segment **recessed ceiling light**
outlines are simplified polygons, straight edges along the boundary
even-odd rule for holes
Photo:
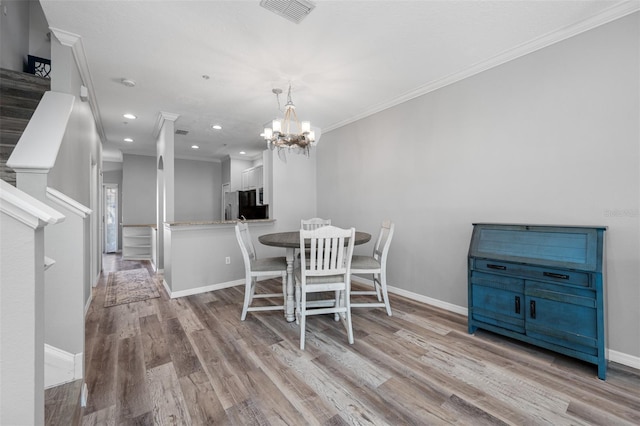
[[[197,145],[192,145],[191,148],[194,149],[199,149],[199,146]]]
[[[128,113],[124,114],[123,113],[123,117],[128,119],[132,119],[132,120],[137,118],[134,114]]]
[[[124,138],[125,143],[126,142],[129,142],[130,143],[134,141],[132,138]]]
[[[240,151],[239,154],[244,155],[247,153],[244,151]]]
[[[222,128],[222,126],[218,124],[214,124],[216,125],[212,125],[212,128],[215,130],[221,130]]]

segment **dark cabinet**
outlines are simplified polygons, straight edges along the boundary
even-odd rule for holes
[[[469,271],[468,287],[469,295],[469,334],[480,328],[514,338],[590,362],[598,365],[598,377],[604,380],[606,375],[604,320],[604,305],[603,260],[604,227],[570,227],[531,225],[475,224],[468,257]]]

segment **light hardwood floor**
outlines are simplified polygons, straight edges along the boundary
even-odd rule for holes
[[[106,277],[110,270],[140,267],[139,263],[122,261],[117,256],[106,256],[104,277],[96,288],[86,323],[86,380],[89,391],[88,405],[82,411],[83,425],[197,425],[220,424],[298,425],[307,424],[330,425],[431,425],[447,424],[494,425],[500,424],[603,425],[640,424],[640,371],[610,363],[606,382],[597,379],[595,366],[485,332],[468,335],[465,317],[391,294],[393,317],[388,317],[382,308],[353,310],[355,345],[348,345],[345,329],[330,316],[310,317],[307,326],[307,349],[299,351],[299,331],[295,324],[287,323],[280,312],[250,313],[245,322],[240,321],[243,287],[239,287],[170,300],[162,289],[160,298],[107,308],[103,308]],[[70,424],[57,422],[54,415],[47,416],[49,424]],[[274,280],[271,284],[276,289],[280,284]]]

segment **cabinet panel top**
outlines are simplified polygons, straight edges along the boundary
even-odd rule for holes
[[[602,267],[602,252],[604,227],[556,226],[532,225],[488,224],[475,224],[469,251],[469,256],[540,265],[544,265],[589,271],[600,271]]]

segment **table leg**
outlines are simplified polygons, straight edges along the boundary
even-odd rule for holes
[[[294,272],[295,248],[286,248],[287,273],[286,294],[285,317],[288,322],[292,322],[295,321],[295,314],[294,309],[295,305],[294,294],[295,294],[294,289],[295,288],[294,277],[293,270]]]

